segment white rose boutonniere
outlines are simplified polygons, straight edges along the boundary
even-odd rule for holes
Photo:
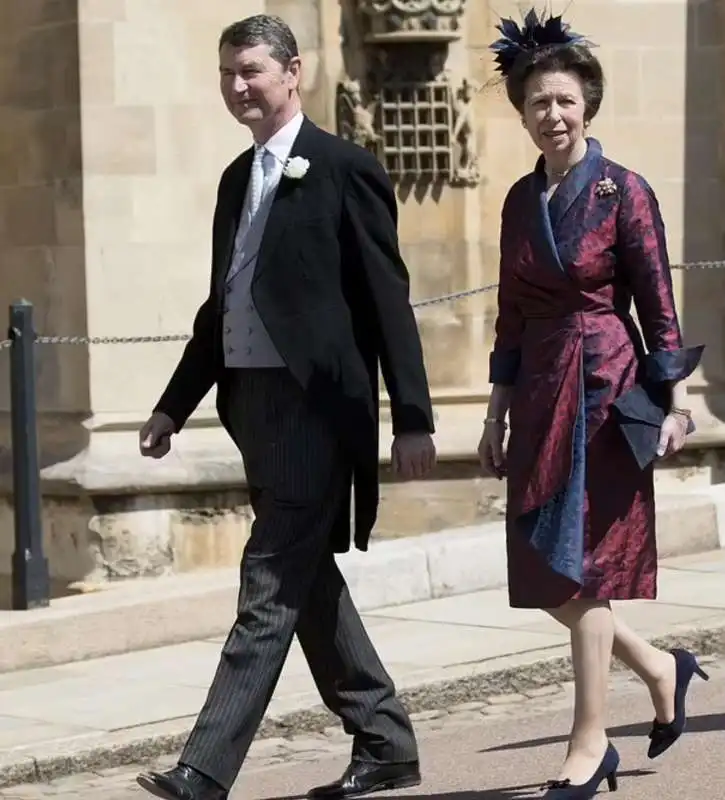
[[[310,161],[302,157],[297,156],[288,159],[284,166],[283,174],[290,179],[299,180],[305,176],[310,166]]]

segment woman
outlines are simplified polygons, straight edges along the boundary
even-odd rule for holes
[[[540,19],[532,10],[521,29],[510,19],[498,26],[504,37],[492,45],[510,100],[541,154],[534,170],[511,187],[502,212],[501,259],[495,344],[489,368],[493,389],[478,453],[485,471],[508,479],[507,534],[510,603],[513,607],[542,608],[570,629],[576,700],[569,749],[557,780],[550,782],[547,797],[570,800],[593,797],[604,779],[615,789],[619,757],[605,732],[605,697],[612,653],[637,673],[649,688],[655,709],[649,756],[659,756],[681,735],[685,719],[685,694],[694,673],[704,676],[693,655],[685,651],[664,652],[651,646],[613,616],[610,600],[655,599],[657,571],[653,474],[654,458],[679,451],[692,427],[683,380],[697,367],[703,348],[683,348],[672,290],[664,227],[654,193],[642,177],[604,157],[599,142],[583,135],[602,103],[604,83],[601,65],[581,37],[570,32],[559,17]],[[634,301],[647,350],[629,313]],[[502,450],[508,412],[511,434],[505,458]]]

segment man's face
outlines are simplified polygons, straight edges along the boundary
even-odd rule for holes
[[[271,56],[269,46],[265,44],[248,47],[235,47],[225,43],[220,50],[220,84],[223,97],[228,109],[237,120],[253,129],[262,126],[273,118],[283,115],[295,96],[299,85],[300,69],[300,58],[294,58],[285,66]]]

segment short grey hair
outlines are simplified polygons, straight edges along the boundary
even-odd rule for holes
[[[291,29],[281,18],[273,15],[259,14],[233,23],[224,29],[220,37],[219,44],[219,50],[226,44],[236,47],[253,47],[264,44],[269,47],[271,56],[282,65],[286,67],[292,59],[299,56],[299,52],[297,42]]]

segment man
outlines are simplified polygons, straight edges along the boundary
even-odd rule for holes
[[[316,127],[301,113],[299,92],[301,64],[294,35],[282,20],[261,14],[234,24],[223,32],[219,48],[221,91],[229,111],[252,132],[255,145],[232,162],[221,177],[213,226],[212,278],[209,296],[197,313],[192,336],[164,394],[140,434],[142,454],[160,459],[170,450],[170,440],[216,382],[218,416],[242,453],[255,520],[242,560],[238,616],[226,642],[208,697],[177,765],[170,772],[141,774],[138,782],[157,797],[190,800],[226,799],[270,700],[293,637],[296,633],[322,698],[353,737],[352,761],[340,779],[310,791],[315,797],[344,797],[419,784],[420,780],[416,742],[409,719],[355,609],[333,554],[349,549],[352,487],[354,481],[354,542],[366,551],[378,504],[378,363],[390,394],[394,436],[393,467],[402,478],[424,477],[435,464],[432,411],[418,332],[408,296],[408,275],[398,250],[395,195],[383,169],[371,154]]]

